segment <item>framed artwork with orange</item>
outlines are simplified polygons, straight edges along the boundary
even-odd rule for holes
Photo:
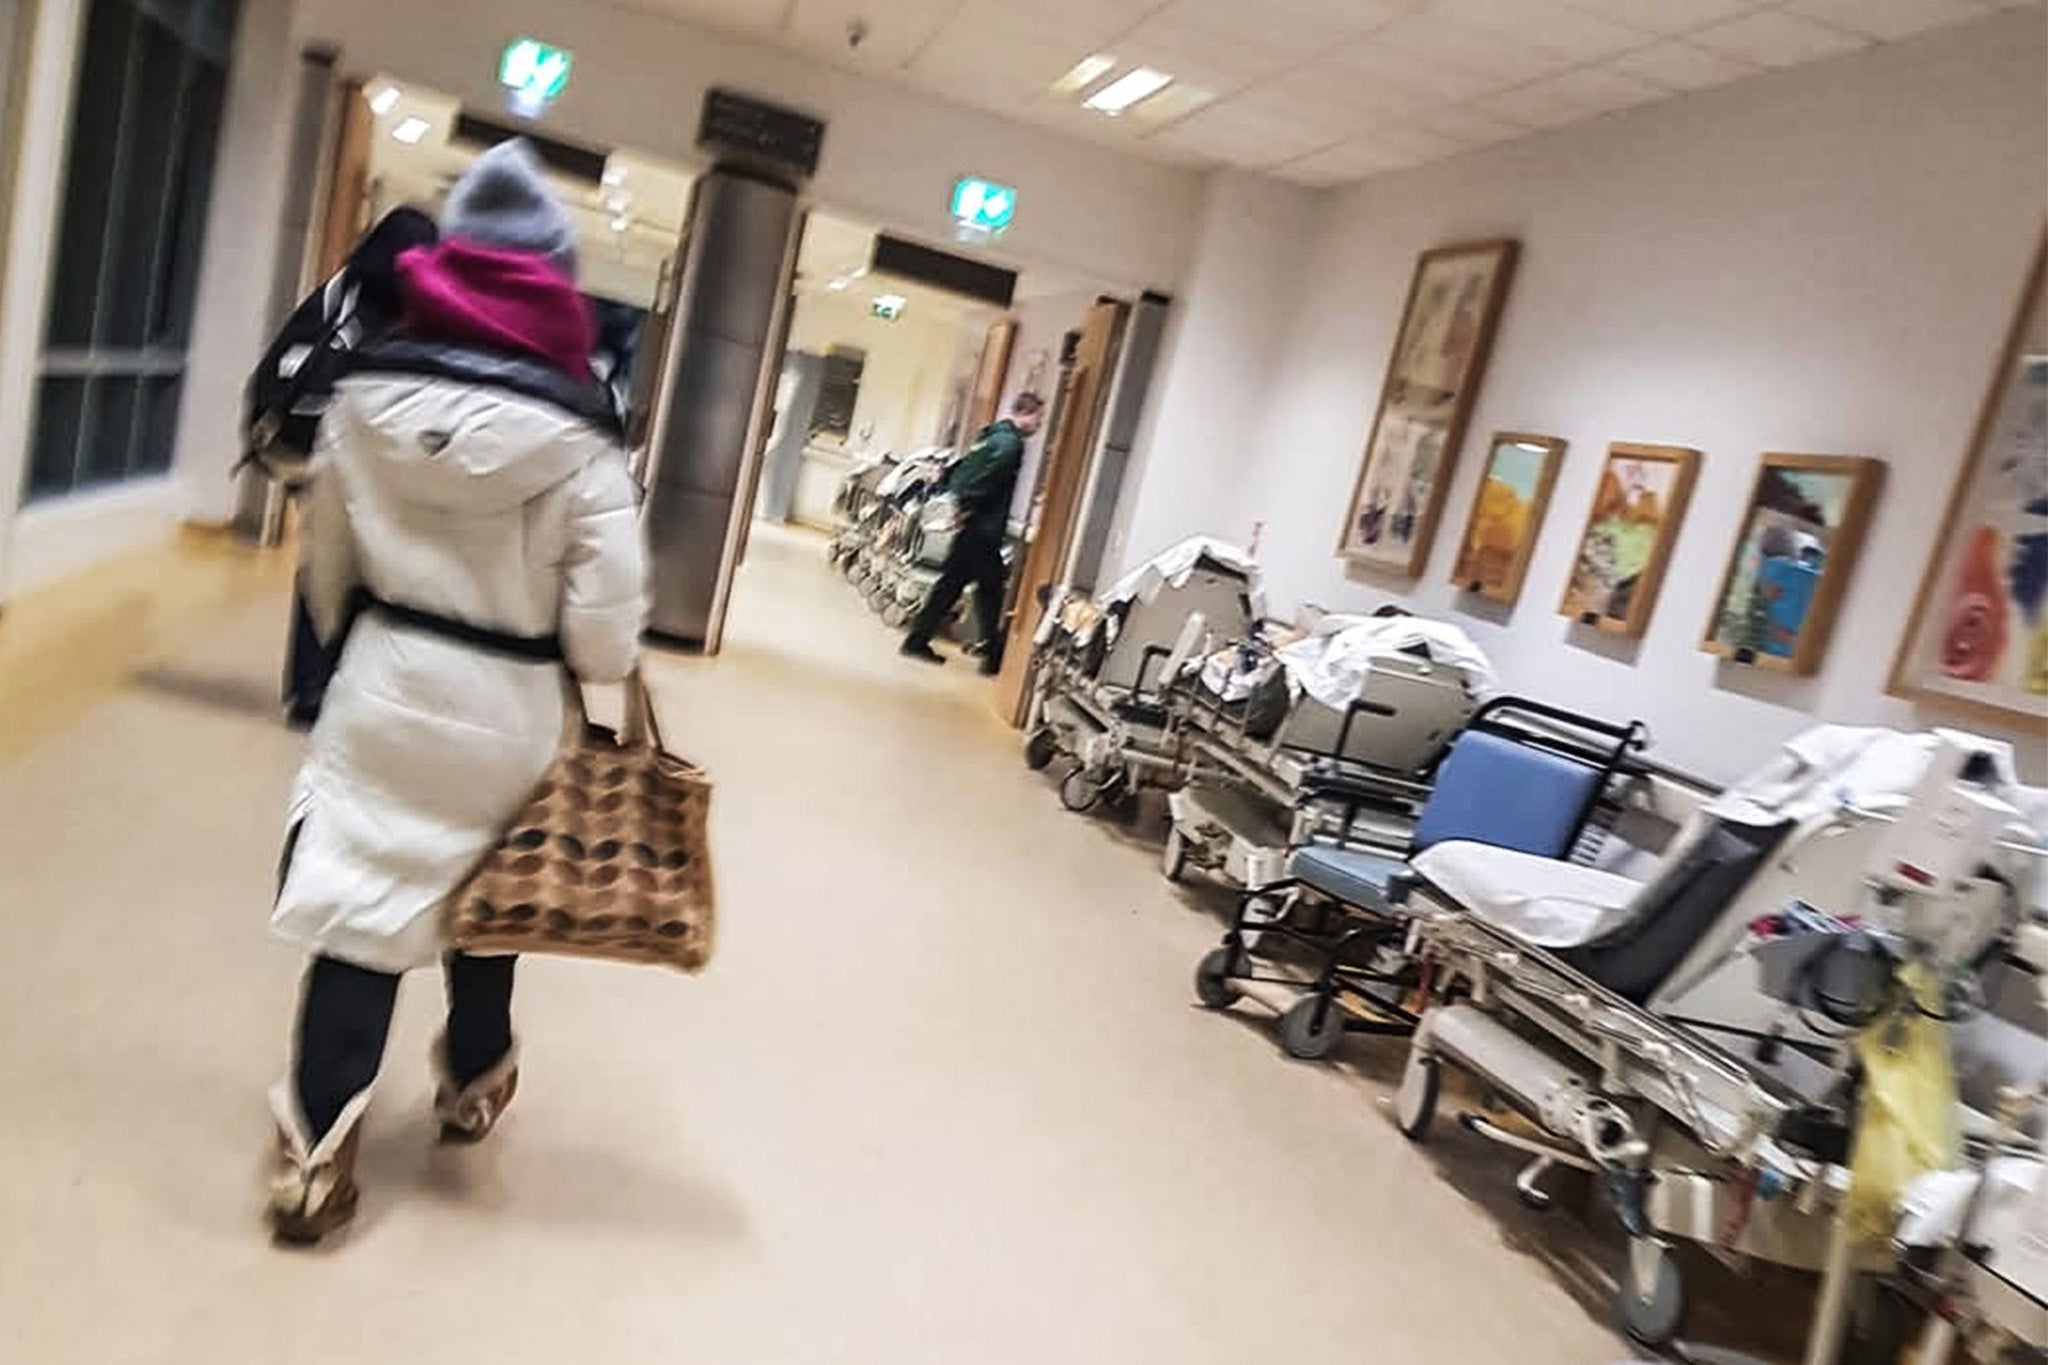
[[[1638,638],[1646,631],[1687,506],[1700,459],[1699,452],[1690,448],[1617,442],[1610,447],[1559,609],[1560,613],[1603,632]]]
[[[2021,299],[1978,415],[1973,434],[1891,676],[1892,692],[2039,734],[2048,734],[2048,232],[2035,253]]]
[[[1510,606],[1519,596],[1567,443],[1558,437],[1504,431],[1493,436],[1487,462],[1472,503],[1450,578],[1466,592]]]

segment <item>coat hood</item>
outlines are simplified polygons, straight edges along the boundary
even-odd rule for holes
[[[407,501],[457,514],[500,512],[520,505],[568,479],[617,442],[615,423],[596,386],[571,383],[542,362],[403,341],[371,349],[343,382],[323,423],[322,442],[373,484]]]

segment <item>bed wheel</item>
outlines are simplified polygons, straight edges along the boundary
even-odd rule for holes
[[[1225,1009],[1243,995],[1233,978],[1240,965],[1238,951],[1226,945],[1212,950],[1198,963],[1195,981],[1197,998],[1204,1007],[1213,1010]]]
[[[1841,1347],[1837,1365],[1895,1365],[1905,1348],[1910,1330],[1906,1306],[1895,1292],[1873,1277],[1864,1277],[1856,1287],[1851,1316]]]
[[[909,607],[900,599],[892,599],[883,607],[882,618],[885,624],[893,629],[900,629],[908,625],[911,613]]]
[[[1401,1082],[1394,1097],[1395,1118],[1399,1131],[1411,1141],[1419,1144],[1427,1141],[1438,1105],[1441,1082],[1441,1063],[1432,1055],[1411,1049]]]
[[[1024,761],[1031,771],[1040,771],[1049,766],[1057,752],[1056,738],[1052,731],[1042,728],[1034,731],[1027,739],[1024,748]]]
[[[1135,821],[1139,811],[1139,793],[1127,775],[1120,774],[1104,785],[1101,795],[1103,803],[1111,815],[1120,822],[1127,825]]]
[[[1334,1052],[1345,1033],[1346,1014],[1337,1001],[1312,993],[1297,1000],[1281,1017],[1280,1037],[1283,1048],[1289,1056],[1300,1060],[1317,1061],[1326,1059]]]
[[[1177,824],[1169,829],[1162,853],[1161,864],[1162,875],[1170,882],[1179,883],[1185,874],[1189,857],[1188,840]]]
[[[1669,1246],[1652,1238],[1636,1238],[1630,1242],[1618,1289],[1618,1305],[1623,1324],[1630,1338],[1646,1347],[1661,1348],[1675,1339],[1682,1327],[1687,1305],[1682,1273]]]
[[[1070,771],[1062,781],[1059,791],[1060,802],[1068,810],[1075,813],[1085,813],[1096,805],[1102,794],[1101,786],[1088,776],[1084,768],[1076,767]]]

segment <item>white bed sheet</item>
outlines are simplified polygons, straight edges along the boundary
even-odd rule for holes
[[[1480,919],[1535,946],[1556,949],[1576,947],[1592,942],[1623,922],[1643,883],[1610,872],[1469,841],[1447,841],[1425,850],[1411,861],[1415,869],[1437,888]]]

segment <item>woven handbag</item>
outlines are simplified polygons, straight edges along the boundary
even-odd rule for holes
[[[627,681],[625,723],[617,732],[590,721],[578,685],[568,685],[573,732],[506,833],[447,902],[446,935],[451,948],[474,954],[553,954],[698,971],[710,960],[715,936],[713,879],[707,827],[712,786],[703,770],[665,750],[645,683],[636,671]]]

